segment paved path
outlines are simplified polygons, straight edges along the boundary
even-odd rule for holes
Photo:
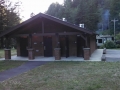
[[[48,62],[42,61],[38,61],[40,62],[34,61],[35,62],[31,61],[33,62],[28,62],[16,68],[15,68],[1,72],[0,73],[0,82],[10,78],[18,75],[30,70],[36,67],[47,63]]]
[[[90,58],[90,61],[101,61],[101,58],[103,53],[103,49],[96,49],[93,53]]]
[[[107,49],[106,52],[106,61],[120,61],[120,50]]]

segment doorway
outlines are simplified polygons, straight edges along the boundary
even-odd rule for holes
[[[77,36],[77,57],[83,57],[83,49],[85,45],[85,40],[79,36]]]
[[[69,57],[69,38],[64,36],[61,36],[60,38],[60,42],[61,54],[62,57],[67,57],[65,58]]]
[[[47,36],[43,38],[44,40],[44,55],[45,57],[49,57],[53,56],[52,45],[52,37],[48,36]]]
[[[26,37],[24,38],[20,38],[20,55],[23,56],[28,56],[28,52],[27,48],[28,44],[28,38]]]

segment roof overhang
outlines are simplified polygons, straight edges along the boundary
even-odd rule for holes
[[[78,31],[88,34],[93,35],[91,34],[96,34],[92,31],[84,28],[82,28],[76,25],[74,25],[68,22],[64,21],[62,21],[62,20],[49,15],[41,13],[38,14],[31,18],[16,26],[8,30],[5,30],[2,34],[1,32],[0,37],[2,37],[6,35],[10,35],[8,34],[11,33],[16,30],[20,28],[21,27],[22,27],[31,22],[38,18],[42,18],[42,17],[53,21],[59,23],[63,25],[65,25],[72,28],[76,29]]]

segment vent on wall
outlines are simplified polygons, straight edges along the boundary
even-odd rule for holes
[[[63,21],[67,21],[66,18],[62,18]]]
[[[79,27],[84,28],[84,24],[79,24]]]

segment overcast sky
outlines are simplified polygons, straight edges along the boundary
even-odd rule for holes
[[[59,2],[57,3],[63,4],[63,1],[65,0],[10,0],[14,2],[17,1],[21,1],[22,3],[22,7],[21,16],[24,16],[23,20],[25,20],[29,18],[31,13],[34,12],[32,13],[37,14],[41,12],[44,13],[48,8],[50,4],[54,2]]]

